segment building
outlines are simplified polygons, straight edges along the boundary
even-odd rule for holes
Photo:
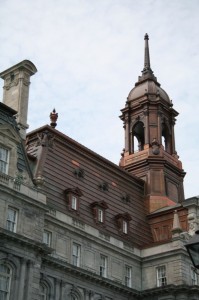
[[[148,37],[146,33],[144,67],[141,75],[129,95],[121,116],[125,131],[125,146],[119,167],[55,129],[58,115],[55,110],[50,115],[51,123],[26,134],[27,124],[28,100],[30,77],[38,71],[32,62],[26,60],[4,71],[0,75],[4,82],[4,90],[3,101],[0,105],[0,234],[0,299],[5,300],[113,300],[194,300],[199,299],[198,277],[194,271],[184,245],[197,227],[199,216],[198,196],[184,201],[183,180],[185,174],[175,148],[174,128],[177,114],[168,95],[161,87],[153,73],[150,64]]]

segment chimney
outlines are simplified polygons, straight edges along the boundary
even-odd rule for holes
[[[37,71],[36,67],[30,60],[25,60],[0,73],[0,77],[4,80],[4,84],[3,103],[8,106],[17,111],[17,117],[16,119],[19,126],[20,130],[21,137],[25,140],[26,136],[26,129],[29,127],[27,123],[28,106],[29,90],[30,80],[30,76],[34,75]]]

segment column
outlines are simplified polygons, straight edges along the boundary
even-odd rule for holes
[[[173,116],[172,121],[172,153],[170,154],[176,154],[175,145],[175,136],[174,131],[175,119]]]
[[[149,144],[149,116],[148,109],[144,111],[145,121],[144,120],[145,132],[145,144]]]
[[[26,260],[23,258],[21,258],[20,272],[19,285],[18,295],[18,299],[22,299],[20,300],[24,299],[23,296],[24,298],[25,283],[26,267]]]
[[[161,146],[162,142],[162,127],[161,122],[162,112],[158,111],[158,132],[157,141]]]
[[[56,278],[55,281],[55,294],[54,292],[55,296],[54,294],[55,298],[56,299],[60,299],[60,294],[61,284],[61,280]]]
[[[124,122],[124,126],[123,127],[125,131],[125,152],[129,152],[129,121],[128,116],[125,116]]]
[[[31,300],[32,292],[31,294],[32,290],[32,286],[33,272],[33,265],[34,265],[33,261],[29,260],[27,263],[26,281],[26,288],[24,292],[24,299],[29,300]]]

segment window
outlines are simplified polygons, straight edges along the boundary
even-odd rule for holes
[[[104,211],[103,210],[99,208],[98,211],[98,221],[102,223],[103,223],[104,219]]]
[[[7,174],[8,172],[8,160],[9,154],[8,150],[0,146],[0,172]]]
[[[166,271],[166,267],[165,266],[161,266],[156,269],[157,275],[157,286],[159,287],[167,285]]]
[[[132,268],[126,265],[125,268],[125,284],[127,287],[131,287],[132,272]]]
[[[75,243],[73,244],[72,259],[72,264],[75,266],[79,267],[80,265],[80,252],[81,246]]]
[[[73,210],[77,210],[77,197],[73,195],[72,194],[71,201],[71,207]]]
[[[128,224],[126,220],[123,220],[123,233],[127,234],[128,232]]]
[[[79,214],[80,204],[80,199],[83,194],[82,194],[81,190],[77,187],[78,188],[69,188],[65,190],[64,191],[64,192],[68,207],[68,209],[74,213]]]
[[[16,210],[12,208],[8,208],[7,221],[6,225],[6,229],[13,232],[16,232],[17,220],[17,212]]]
[[[107,257],[103,255],[100,255],[100,276],[105,277],[107,277]]]
[[[47,287],[43,284],[40,284],[40,300],[48,300],[48,291]]]
[[[43,243],[44,243],[50,247],[51,246],[52,234],[52,233],[46,230],[44,230],[43,235]]]
[[[10,267],[5,264],[0,264],[0,299],[4,300],[8,300],[9,298],[11,282],[12,271]]]
[[[95,222],[98,224],[101,223],[101,224],[105,224],[106,214],[106,210],[108,207],[108,206],[105,201],[96,202],[98,201],[91,203],[91,207]]]
[[[197,285],[198,283],[198,277],[196,273],[194,268],[192,266],[191,269],[191,284],[193,285]]]
[[[119,231],[123,234],[127,235],[129,232],[130,222],[132,219],[129,213],[122,213],[124,214],[119,214],[115,216],[115,218]]]
[[[138,151],[140,151],[144,150],[145,139],[144,134],[144,124],[140,121],[138,121],[134,126],[132,129],[132,139],[131,152],[134,153]]]
[[[163,123],[162,124],[162,144],[164,148],[164,150],[168,152],[169,153],[173,152],[171,150],[171,139],[170,130],[168,122],[163,121],[165,122]]]

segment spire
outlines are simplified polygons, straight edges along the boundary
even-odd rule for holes
[[[138,82],[142,81],[146,79],[151,79],[157,82],[157,78],[154,75],[150,65],[150,60],[149,45],[148,40],[149,42],[149,37],[147,33],[146,33],[144,37],[145,42],[144,57],[144,67],[142,71],[142,76],[140,76]]]
[[[148,42],[149,38],[148,34],[146,33],[144,37],[145,43],[144,59],[144,68],[142,72],[144,73],[148,71],[152,72],[151,68],[150,67],[150,57],[149,50],[149,46]]]

